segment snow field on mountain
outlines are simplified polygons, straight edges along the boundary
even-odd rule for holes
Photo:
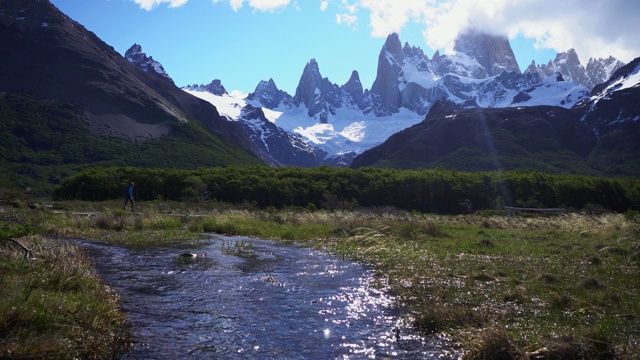
[[[339,155],[354,152],[358,154],[382,143],[392,135],[424,120],[424,116],[402,108],[400,112],[391,116],[377,117],[372,113],[364,115],[359,111],[344,107],[337,109],[335,115],[329,114],[327,124],[318,123],[316,119],[308,116],[306,107],[302,106],[298,108],[293,108],[283,112],[275,111],[265,112],[266,116],[284,130],[299,134],[311,144],[332,155]]]
[[[242,108],[246,105],[246,103],[243,98],[239,96],[235,93],[218,96],[206,91],[196,90],[191,90],[183,88],[182,90],[188,93],[212,104],[216,107],[220,115],[225,117],[230,120],[237,120],[240,116]]]
[[[640,63],[637,67],[628,74],[628,76],[620,78],[619,80],[611,84],[606,91],[617,91],[629,88],[636,87],[640,86]]]
[[[624,76],[622,76],[611,83],[602,91],[598,94],[592,97],[593,102],[591,106],[592,108],[595,107],[599,100],[606,98],[612,93],[618,91],[631,88],[635,88],[640,87],[640,62],[634,69]]]
[[[344,107],[337,109],[336,114],[328,114],[328,124],[319,123],[317,119],[308,116],[306,107],[302,105],[299,107],[270,109],[262,108],[266,118],[287,132],[299,134],[312,145],[327,152],[329,156],[338,155],[354,152],[358,154],[383,142],[393,134],[424,120],[424,116],[402,108],[399,113],[384,117],[377,117],[372,113],[364,115],[360,111]],[[259,103],[246,100],[242,94],[225,94],[220,96],[204,91],[182,89],[185,91],[214,105],[222,116],[234,121],[240,118],[242,108],[248,104],[260,107]]]

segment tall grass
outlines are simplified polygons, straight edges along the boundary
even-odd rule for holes
[[[52,237],[84,237],[144,246],[154,246],[176,241],[195,241],[203,231],[292,241],[334,252],[343,256],[372,264],[398,299],[398,306],[407,309],[413,323],[426,334],[442,334],[462,345],[461,355],[469,359],[510,358],[573,358],[573,353],[588,358],[636,358],[640,357],[640,255],[640,218],[614,214],[595,216],[576,214],[522,217],[468,215],[462,216],[445,216],[404,212],[391,209],[375,209],[355,211],[309,211],[302,209],[268,210],[219,208],[193,208],[181,203],[143,204],[143,213],[132,214],[111,208],[119,208],[121,203],[78,205],[101,210],[94,214],[67,211],[60,214],[44,213],[34,220],[42,234]],[[239,246],[227,246],[224,251],[237,251]]]
[[[640,288],[638,254],[640,243],[637,223],[627,221],[620,215],[593,217],[573,215],[565,217],[524,219],[465,217],[436,218],[440,231],[410,236],[382,228],[360,229],[338,243],[339,250],[350,252],[359,259],[372,261],[389,279],[389,284],[401,297],[402,303],[413,308],[414,324],[426,332],[447,332],[468,335],[462,338],[469,358],[500,358],[504,356],[487,350],[493,343],[487,339],[489,333],[501,341],[509,339],[509,346],[517,350],[508,352],[505,358],[517,358],[526,350],[549,349],[550,344],[558,347],[559,339],[575,339],[566,347],[597,358],[612,356],[639,356],[637,328],[640,324]],[[596,347],[604,341],[607,346]]]
[[[310,224],[327,226],[323,236],[299,237],[297,241],[328,249],[357,260],[374,264],[399,298],[399,305],[410,308],[415,325],[426,333],[448,333],[464,345],[464,356],[471,359],[522,358],[528,353],[549,358],[565,358],[575,351],[591,358],[637,357],[639,336],[634,329],[640,328],[640,227],[637,221],[618,215],[589,216],[574,214],[550,217],[460,216],[440,216],[404,213],[342,212],[282,212],[275,218],[268,214],[235,214],[220,218],[216,231],[264,237],[281,237],[288,227],[304,228]]]
[[[118,295],[100,282],[90,263],[77,246],[61,241],[56,241],[36,236],[20,239],[27,246],[37,255],[36,259],[24,260],[21,252],[9,246],[0,246],[0,289],[0,358],[109,358],[126,348],[129,341],[125,318],[119,311]]]

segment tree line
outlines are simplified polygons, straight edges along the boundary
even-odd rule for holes
[[[405,210],[427,213],[458,214],[487,209],[500,209],[504,206],[537,207],[562,207],[570,209],[598,208],[618,212],[640,209],[640,180],[629,178],[611,178],[576,175],[564,175],[517,171],[497,172],[464,172],[443,169],[401,170],[378,168],[353,169],[330,167],[305,168],[291,167],[274,168],[261,166],[241,167],[232,166],[190,170],[122,167],[92,168],[70,177],[54,190],[53,197],[60,200],[71,199],[98,201],[123,197],[125,184],[131,181],[136,183],[135,199],[144,201],[157,200],[202,201],[214,200],[234,204],[248,203],[263,208],[303,207],[315,209],[328,209],[362,207],[393,207]]]

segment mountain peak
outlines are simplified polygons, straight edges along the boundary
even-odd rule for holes
[[[348,81],[341,87],[351,98],[353,102],[360,110],[364,110],[370,105],[367,99],[364,95],[363,87],[361,81],[359,77],[359,73],[354,69]]]
[[[132,56],[134,56],[140,53],[142,53],[142,48],[140,44],[134,43],[125,53],[125,58],[129,59]]]
[[[143,71],[148,72],[151,70],[161,76],[173,82],[171,78],[160,63],[156,61],[151,57],[147,57],[147,54],[142,51],[141,45],[134,43],[125,53],[125,58],[130,62],[134,64],[143,70]]]
[[[384,56],[390,60],[387,61],[394,61],[400,64],[403,64],[405,55],[398,33],[391,33],[387,38],[382,48],[380,53],[380,57]]]
[[[207,92],[217,96],[222,96],[228,93],[224,87],[219,79],[214,79],[212,82],[206,85],[200,84],[188,85],[182,88],[183,90]]]
[[[571,48],[566,52],[561,53],[557,53],[556,58],[556,62],[561,63],[559,62],[563,62],[570,66],[577,66],[581,65],[578,55],[575,49]]]
[[[525,69],[524,74],[533,73],[538,73],[538,68],[536,64],[535,60],[532,60],[529,66]]]
[[[218,95],[228,94],[228,93],[223,85],[219,79],[214,79],[211,83],[205,86],[205,90],[206,89],[211,92]]]
[[[626,65],[617,59],[611,56],[605,59],[601,58],[597,59],[591,58],[586,66],[586,72],[593,86],[594,87],[599,84],[603,83],[609,80],[615,73],[619,69]]]
[[[353,70],[351,75],[348,81],[347,80],[347,84],[352,83],[356,83],[361,84],[358,71],[357,70]]]
[[[274,80],[271,78],[267,81],[263,80],[257,85],[255,91],[247,95],[247,99],[257,101],[263,106],[269,109],[274,109],[282,105],[289,107],[291,106],[292,100],[291,96],[284,91],[278,89]]]
[[[326,78],[322,78],[318,65],[315,59],[311,59],[306,65],[296,90],[293,101],[296,106],[303,104],[307,107],[309,116],[317,119],[322,123],[327,123],[329,114],[335,115],[335,109],[341,106],[338,86],[332,83]]]
[[[305,67],[305,71],[307,71],[307,69],[312,70],[316,70],[319,74],[319,66],[317,62],[314,58],[311,58],[307,63]]]
[[[487,76],[491,76],[498,75],[504,71],[511,72],[521,73],[516,59],[507,37],[503,35],[494,35],[474,30],[469,30],[459,34],[455,41],[454,50],[477,60],[478,63],[485,68]]]
[[[390,34],[389,34],[383,46],[383,51],[385,50],[393,54],[403,53],[402,52],[402,46],[399,35],[398,33],[392,33]]]

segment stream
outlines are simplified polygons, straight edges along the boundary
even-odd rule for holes
[[[265,240],[205,234],[206,239],[197,244],[183,244],[139,249],[95,241],[79,240],[104,282],[120,293],[123,309],[132,327],[134,347],[122,357],[126,359],[337,359],[387,358],[410,359],[448,358],[446,346],[434,340],[425,339],[403,322],[399,311],[393,308],[393,299],[375,284],[374,271],[364,266],[317,250]],[[203,254],[207,257],[186,258],[179,255],[185,252]]]

